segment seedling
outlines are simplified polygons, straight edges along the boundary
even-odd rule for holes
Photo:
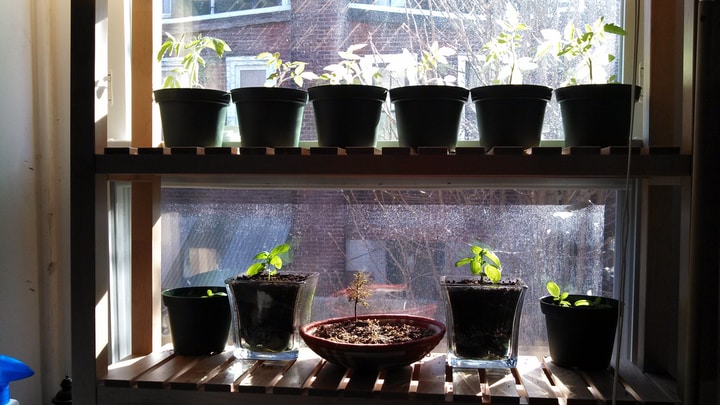
[[[255,255],[253,259],[257,261],[257,262],[250,265],[246,271],[246,275],[250,277],[267,272],[268,281],[273,276],[277,274],[277,271],[281,269],[283,264],[283,261],[280,255],[289,251],[291,245],[287,244],[279,244],[269,251],[263,251]]]
[[[501,264],[499,258],[489,248],[476,245],[472,245],[471,248],[473,255],[459,260],[455,263],[455,267],[460,267],[468,264],[473,275],[480,276],[484,275],[486,277],[494,283],[500,282],[501,276]]]
[[[324,68],[327,72],[320,75],[319,79],[327,81],[331,84],[352,84],[373,85],[383,77],[378,68],[373,65],[372,60],[356,54],[355,52],[366,47],[368,43],[358,44],[350,45],[346,51],[339,51],[338,54],[342,60],[338,63],[329,65]]]
[[[262,52],[256,56],[257,59],[266,60],[268,65],[273,71],[267,78],[266,87],[280,87],[285,81],[292,80],[298,87],[302,87],[305,80],[317,80],[318,76],[313,72],[305,70],[307,63],[299,61],[283,61],[280,57],[279,52],[272,53],[268,52]]]
[[[574,307],[597,306],[601,305],[602,301],[602,297],[597,297],[593,300],[583,299],[578,299],[573,302],[568,300],[569,294],[570,293],[561,291],[560,287],[554,281],[549,281],[545,284],[548,291],[553,298],[553,301],[558,305],[564,307]]]
[[[449,85],[456,82],[457,78],[453,75],[448,75],[442,76],[441,68],[450,67],[448,57],[455,55],[456,51],[452,48],[446,46],[440,47],[435,40],[427,50],[423,50],[421,54],[420,61],[416,61],[416,56],[408,51],[407,49],[403,49],[403,55],[397,60],[387,65],[387,69],[391,71],[401,72],[407,80],[409,85]]]
[[[521,32],[530,29],[527,25],[520,21],[518,11],[513,7],[511,3],[507,3],[506,10],[504,18],[497,21],[502,29],[499,35],[486,44],[482,49],[487,52],[485,59],[485,67],[489,66],[495,68],[497,72],[492,84],[521,84],[523,80],[522,72],[532,70],[538,67],[530,57],[519,57],[516,50],[522,45],[523,38]]]
[[[204,298],[223,297],[227,297],[227,293],[223,292],[213,292],[212,289],[207,289],[206,293],[207,294],[201,297]]]
[[[587,79],[592,85],[599,76],[605,76],[604,72],[600,75],[596,73],[602,72],[602,68],[596,61],[598,57],[605,57],[608,64],[617,58],[605,50],[607,38],[606,34],[610,34],[622,36],[626,35],[626,31],[619,26],[612,23],[605,23],[602,16],[591,25],[587,23],[584,27],[584,31],[575,27],[574,23],[570,21],[562,34],[558,31],[553,29],[542,30],[541,32],[545,40],[538,48],[536,57],[539,58],[551,51],[558,57],[563,57],[570,60],[581,59],[575,74],[587,75]],[[568,81],[572,85],[577,85],[580,80],[574,76]],[[617,78],[614,74],[607,78],[608,83],[616,82]]]
[[[168,38],[161,46],[156,58],[159,63],[166,55],[169,57],[175,56],[182,57],[182,66],[172,69],[170,73],[165,79],[162,88],[177,88],[182,87],[181,80],[186,76],[189,83],[189,88],[202,87],[199,83],[199,71],[201,66],[205,67],[207,61],[200,55],[205,49],[209,49],[213,50],[218,58],[222,58],[225,52],[231,51],[230,47],[224,40],[213,37],[205,37],[200,34],[192,38],[192,40],[186,42],[184,33],[177,40],[173,35],[166,33]]]
[[[362,272],[356,272],[350,285],[345,292],[349,302],[354,302],[354,309],[355,319],[357,322],[357,309],[359,304],[365,307],[370,306],[366,300],[370,298],[372,294],[368,287],[370,281],[366,273]]]

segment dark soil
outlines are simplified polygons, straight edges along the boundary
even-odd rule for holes
[[[274,282],[272,281],[281,282],[298,282],[305,281],[310,275],[306,273],[294,273],[290,272],[282,273],[279,272],[275,275],[268,277],[268,275],[265,271],[264,273],[253,275],[255,276],[249,276],[243,273],[236,276],[234,279],[239,280],[252,280],[265,281]]]
[[[384,344],[399,343],[417,340],[432,335],[432,331],[412,325],[403,323],[381,322],[370,319],[356,321],[351,319],[343,322],[323,325],[319,326],[314,334],[318,337],[336,342],[358,344]]]

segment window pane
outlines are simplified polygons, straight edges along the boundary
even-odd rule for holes
[[[518,57],[529,58],[520,70],[523,83],[560,87],[572,77],[580,78],[577,61],[569,62],[562,58],[546,57],[535,60],[539,42],[543,42],[543,29],[554,29],[562,32],[571,20],[578,28],[592,23],[602,16],[609,22],[623,26],[623,3],[616,0],[586,1],[548,0],[542,1],[528,0],[513,2],[518,14],[517,21],[509,17],[506,0],[471,1],[465,0],[354,0],[349,3],[342,0],[300,2],[296,1],[262,0],[235,1],[207,0],[202,1],[176,0],[172,2],[172,18],[163,18],[161,31],[178,35],[183,32],[216,36],[226,40],[232,49],[228,57],[252,58],[261,52],[279,52],[284,61],[307,61],[307,69],[320,74],[325,66],[339,62],[338,51],[346,50],[352,44],[372,44],[357,52],[363,57],[372,58],[383,73],[381,85],[391,88],[407,84],[406,80],[387,70],[388,60],[408,52],[418,59],[434,42],[454,49],[456,53],[448,58],[449,65],[440,68],[442,74],[455,76],[457,85],[471,88],[500,81],[508,68],[488,60],[488,50],[483,47],[505,29],[500,21],[524,23],[528,28],[517,32],[521,38],[515,49]],[[205,87],[223,89],[238,86],[223,66],[229,59],[217,62],[208,57],[208,64],[202,75]],[[611,62],[602,57],[595,60],[595,78],[616,75],[620,72],[621,42],[617,36],[608,35],[607,51],[619,58]],[[559,106],[554,99],[548,104],[542,138],[547,140],[563,138]],[[477,140],[478,133],[473,103],[469,102],[466,107],[459,140]],[[380,128],[379,140],[397,140],[392,107],[388,102]],[[311,141],[316,139],[312,104],[307,104],[301,140]],[[305,87],[323,83],[306,82]],[[182,19],[178,16],[197,16]],[[166,6],[163,15],[169,15]]]
[[[356,271],[370,273],[376,289],[366,312],[402,312],[428,316],[444,321],[445,315],[439,281],[441,275],[466,274],[468,269],[455,269],[454,262],[469,254],[469,244],[483,242],[494,248],[502,262],[504,276],[522,278],[529,286],[522,319],[521,347],[527,355],[545,346],[545,327],[537,299],[546,294],[545,283],[551,279],[572,292],[613,296],[616,210],[617,191],[610,189],[535,190],[489,189],[455,190],[256,190],[184,188],[162,188],[162,287],[167,288],[191,285],[224,285],[224,280],[246,270],[255,254],[281,243],[293,245],[283,270],[321,273],[313,310],[313,319],[352,314],[353,309],[341,292]]]

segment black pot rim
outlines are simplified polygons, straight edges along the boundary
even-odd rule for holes
[[[610,99],[623,98],[629,98],[631,90],[633,85],[629,84],[613,83],[605,84],[586,84],[566,86],[554,90],[555,96],[558,102],[563,102],[567,100],[591,98],[606,98]],[[640,95],[642,88],[635,84],[635,101],[639,100]]]
[[[382,101],[386,101],[388,90],[383,87],[370,85],[350,84],[338,84],[336,85],[322,85],[310,87],[308,91],[310,101],[328,99],[364,99]]]
[[[441,99],[446,100],[465,102],[469,99],[470,92],[467,88],[456,86],[434,85],[416,85],[412,86],[406,86],[394,88],[389,90],[389,95],[392,102],[405,101],[415,99],[420,99],[437,100]]]
[[[202,298],[205,294],[208,289],[214,290],[218,290],[221,292],[226,292],[226,286],[220,286],[214,285],[212,286],[201,286],[183,287],[171,288],[162,290],[161,294],[163,297],[167,297],[183,299],[193,299]],[[196,296],[194,295],[176,295],[172,293],[177,292],[190,292],[193,291],[197,291],[202,294]]]
[[[242,88],[235,88],[230,91],[233,103],[255,101],[279,101],[294,102],[300,104],[306,104],[308,100],[308,92],[302,89],[298,89],[281,87],[246,87]]]
[[[165,88],[163,89],[157,89],[153,91],[155,101],[159,103],[164,102],[178,102],[191,101],[215,103],[223,105],[229,105],[230,101],[230,93],[221,90],[200,88]]]
[[[500,85],[492,85],[476,87],[470,90],[471,98],[473,101],[493,99],[540,99],[548,101],[552,98],[553,89],[547,86],[528,84],[502,84]]]
[[[606,307],[584,306],[574,307],[562,307],[553,303],[553,296],[549,295],[544,296],[539,299],[542,313],[548,315],[548,314],[573,313],[577,313],[581,314],[590,311],[609,311],[616,312],[619,305],[619,300],[609,297],[591,295],[575,294],[571,294],[567,296],[569,300],[582,299],[586,299],[593,300],[599,297],[612,306],[610,308]]]

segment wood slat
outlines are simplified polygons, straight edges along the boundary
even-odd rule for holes
[[[463,402],[482,401],[482,382],[477,369],[457,368],[453,368],[452,372],[453,396],[453,401]]]
[[[206,391],[220,391],[229,392],[234,391],[234,385],[236,381],[251,371],[259,363],[252,360],[238,360],[236,359],[225,367],[212,378],[208,380],[204,387]]]
[[[390,370],[384,370],[380,376],[383,381],[383,384],[379,393],[379,397],[390,399],[399,399],[408,398],[412,379],[413,369],[412,365],[399,368],[395,368]]]
[[[588,386],[594,388],[604,400],[608,404],[612,402],[613,394],[613,382],[614,378],[613,374],[604,370],[597,371],[583,371],[579,373],[586,379]],[[627,391],[620,381],[618,383],[615,395],[616,403],[631,403],[640,402],[629,393]]]
[[[249,392],[264,393],[268,392],[275,382],[282,376],[283,372],[289,368],[292,363],[291,361],[273,361],[263,360],[257,365],[250,374],[246,375],[237,385],[237,391],[242,392]]]
[[[198,361],[194,366],[184,373],[168,381],[171,389],[197,390],[206,381],[213,377],[228,363],[233,359],[232,351],[226,351],[226,352],[206,357]]]
[[[277,382],[273,388],[273,393],[284,394],[298,394],[303,391],[308,380],[318,372],[319,368],[322,364],[323,360],[318,357],[314,357],[310,358],[301,358],[294,362],[288,370],[286,370],[281,379]]]
[[[647,405],[673,404],[680,403],[680,399],[671,393],[666,392],[663,387],[656,384],[654,380],[644,373],[640,368],[633,364],[626,362],[621,362],[620,369],[621,379],[641,398],[643,403]]]
[[[415,390],[416,396],[430,399],[430,398],[439,400],[445,397],[446,392],[445,388],[446,378],[446,367],[445,356],[435,355],[436,356],[427,357],[415,365],[420,369],[417,373],[417,389]]]
[[[174,352],[170,351],[163,351],[161,352],[155,352],[137,359],[131,360],[129,365],[124,365],[127,361],[110,368],[103,380],[104,386],[121,387],[131,387],[134,383],[137,377],[171,358]]]
[[[308,391],[309,395],[326,396],[334,396],[340,393],[339,387],[347,371],[344,367],[341,367],[331,363],[325,362],[322,367],[316,375],[314,380],[310,386]]]
[[[140,388],[165,388],[166,382],[174,377],[183,373],[199,361],[200,358],[195,356],[183,356],[175,355],[165,362],[143,374],[136,379],[137,386]]]
[[[520,357],[518,360],[517,371],[522,385],[528,398],[528,403],[532,405],[536,404],[541,405],[554,405],[559,403],[557,396],[554,391],[540,361],[534,357]]]
[[[512,373],[510,369],[486,369],[485,373],[488,395],[492,404],[519,404],[520,396],[517,389],[515,377]]]
[[[554,365],[549,358],[545,358],[544,365],[551,373],[551,380],[560,391],[562,395],[566,398],[568,405],[582,405],[597,404],[597,400],[591,392],[587,389],[587,384],[580,375],[573,370]]]
[[[380,372],[367,370],[351,370],[349,376],[350,379],[344,390],[344,395],[347,397],[371,397],[374,392],[378,378]]]

